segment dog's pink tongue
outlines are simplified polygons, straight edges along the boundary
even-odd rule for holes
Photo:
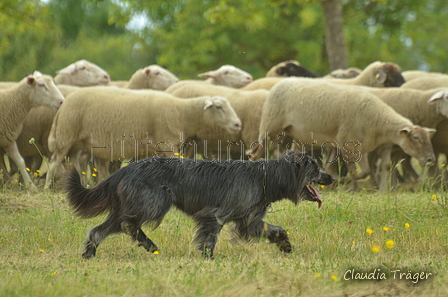
[[[320,195],[320,193],[314,188],[310,185],[308,185],[308,189],[315,195],[318,205],[318,207],[319,209],[322,205],[322,201]]]

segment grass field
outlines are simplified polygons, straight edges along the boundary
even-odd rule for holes
[[[64,194],[56,191],[42,191],[37,193],[3,188],[0,192],[0,213],[1,217],[0,254],[2,261],[0,272],[0,296],[241,296],[448,296],[448,193],[423,190],[417,192],[403,191],[381,194],[364,191],[353,193],[335,189],[322,188],[324,204],[319,210],[316,203],[304,202],[296,206],[288,202],[275,203],[265,219],[288,230],[294,249],[293,253],[285,255],[264,241],[248,244],[232,241],[228,226],[221,234],[215,252],[216,260],[203,260],[192,244],[194,225],[190,218],[173,209],[156,230],[144,229],[148,236],[160,247],[160,255],[150,254],[123,235],[110,236],[98,249],[97,258],[88,261],[81,258],[82,244],[88,230],[101,222],[104,217],[86,220],[76,218],[66,204]],[[372,278],[386,278],[386,280],[352,280],[362,275]]]

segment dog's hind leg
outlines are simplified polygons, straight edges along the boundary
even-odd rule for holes
[[[121,227],[123,231],[124,232],[130,236],[131,236],[133,240],[138,241],[138,246],[142,246],[143,247],[149,252],[157,254],[158,252],[158,248],[154,242],[146,236],[144,232],[142,231],[141,227],[134,223],[129,221],[126,221],[121,223]]]
[[[90,230],[88,234],[84,244],[85,248],[82,254],[83,259],[90,259],[96,255],[96,250],[99,244],[108,236],[114,233],[121,232],[121,227],[119,223],[116,219],[117,218],[116,214],[110,214],[104,223]]]
[[[196,234],[195,241],[198,245],[198,249],[202,252],[203,257],[211,259],[215,258],[214,257],[214,249],[216,245],[218,236],[223,226],[223,225],[219,224],[216,218],[203,218],[199,221],[198,221]]]

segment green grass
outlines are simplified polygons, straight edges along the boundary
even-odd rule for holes
[[[230,225],[224,229],[217,244],[214,261],[202,259],[192,244],[194,225],[190,218],[173,209],[155,231],[144,227],[145,232],[160,247],[160,254],[154,255],[139,247],[123,234],[108,237],[98,248],[96,259],[86,261],[81,258],[82,244],[89,229],[100,223],[104,217],[86,220],[75,217],[65,202],[65,196],[59,192],[43,191],[36,193],[2,188],[0,192],[1,231],[0,236],[0,296],[238,296],[448,296],[448,210],[445,205],[447,193],[432,193],[428,191],[412,192],[401,191],[389,194],[380,194],[367,192],[353,193],[325,188],[322,196],[325,204],[319,210],[316,203],[304,202],[297,206],[285,201],[274,205],[266,220],[289,231],[294,250],[292,254],[282,255],[274,245],[267,244],[264,240],[250,245],[231,241]],[[361,281],[344,280],[344,273],[352,267],[357,271],[370,272],[376,269],[389,273],[384,281],[365,280]],[[423,271],[433,273],[428,280],[414,284],[409,280],[395,280],[389,271],[398,270],[415,273]],[[386,240],[393,240],[394,248],[385,247]],[[379,245],[380,252],[372,252],[373,245]],[[372,235],[366,232],[367,228],[373,230]]]

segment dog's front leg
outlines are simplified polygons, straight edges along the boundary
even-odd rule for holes
[[[274,243],[279,247],[280,251],[285,252],[283,253],[288,253],[292,252],[292,247],[289,239],[288,234],[281,226],[276,226],[263,221],[263,231],[262,235],[268,239],[270,243]]]

